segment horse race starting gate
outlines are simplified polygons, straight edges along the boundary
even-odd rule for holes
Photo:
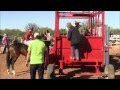
[[[100,73],[100,67],[102,67],[109,64],[109,51],[108,47],[109,43],[109,32],[108,27],[105,26],[105,12],[103,11],[55,11],[55,39],[53,48],[52,53],[52,58],[51,56],[50,60],[53,60],[54,63],[59,65],[59,68],[60,72],[63,71],[64,67],[67,66],[91,66],[95,67],[95,69],[96,73]],[[66,35],[62,35],[61,36],[59,27],[60,21],[60,19],[87,19],[88,24],[87,24],[90,35],[88,36],[83,36],[82,40],[80,44],[80,51],[79,49],[80,55],[80,59],[79,61],[75,60],[74,61],[70,59],[70,40],[69,42]]]

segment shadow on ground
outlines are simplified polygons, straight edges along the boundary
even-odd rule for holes
[[[115,73],[119,73],[119,75],[115,75],[116,80],[117,79],[120,79],[120,56],[110,56],[110,65],[111,63],[114,67],[115,71]]]
[[[61,75],[58,77],[56,78],[59,79],[87,79],[92,78],[90,77],[94,75],[88,75],[91,73],[95,73],[95,68],[93,67],[80,67],[82,68],[78,67],[80,68],[76,67],[77,69],[72,71],[70,71],[66,74]],[[82,73],[90,73],[87,75],[82,75]],[[71,67],[74,68],[75,68],[75,67]]]
[[[15,76],[20,76],[21,75],[30,73],[30,70],[25,70],[27,71],[15,72],[18,74]]]

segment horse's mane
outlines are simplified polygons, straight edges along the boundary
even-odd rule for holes
[[[23,47],[21,46],[25,47],[23,46],[28,47],[26,44],[21,43],[12,43],[9,47],[14,46]]]

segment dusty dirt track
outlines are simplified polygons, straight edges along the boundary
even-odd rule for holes
[[[6,71],[5,54],[0,54],[0,79],[30,79],[29,71],[29,67],[26,67],[25,64],[25,57],[21,55],[18,59],[16,63],[15,64],[16,75],[15,78],[12,74],[8,75]],[[78,69],[74,68],[68,68],[63,70],[65,71],[63,72],[68,72],[69,74],[69,76],[67,75],[60,76],[58,75],[55,76],[59,79],[73,79],[71,78],[76,79],[98,79],[99,76],[97,75],[90,75],[92,76],[86,75],[80,75],[81,70],[77,68]],[[120,57],[111,57],[110,62],[111,63],[114,65],[116,71],[115,76],[116,74],[116,79],[120,79]],[[46,78],[46,69],[45,71],[44,78]],[[58,73],[58,70],[56,69],[55,73]],[[38,78],[37,76],[36,78]]]

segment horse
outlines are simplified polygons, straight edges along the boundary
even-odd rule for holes
[[[7,51],[6,56],[7,72],[9,76],[10,72],[9,70],[11,65],[12,69],[12,73],[15,77],[15,72],[14,65],[16,61],[20,55],[21,54],[25,56],[27,56],[27,53],[28,45],[21,43],[14,43],[10,45]],[[46,58],[44,59],[45,64],[45,68],[49,63],[48,62],[48,59]],[[48,45],[49,47],[48,43],[49,45],[48,41],[44,41],[47,47],[47,53],[48,51]],[[48,54],[46,54],[45,57],[47,57]]]
[[[9,70],[11,65],[12,69],[12,74],[15,76],[14,64],[20,55],[21,54],[25,56],[27,55],[27,53],[28,45],[26,45],[22,43],[14,43],[10,45],[7,52],[6,53],[6,58],[7,70],[8,76],[10,72]]]

